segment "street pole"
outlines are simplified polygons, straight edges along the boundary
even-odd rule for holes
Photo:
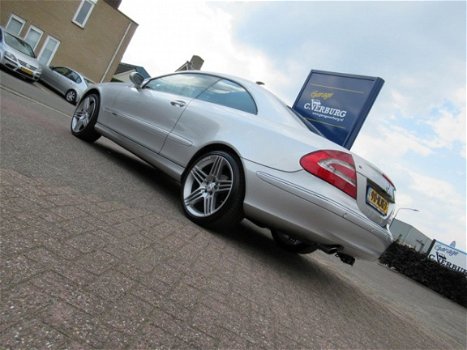
[[[394,214],[393,220],[395,220],[400,210],[408,210],[416,212],[419,212],[420,210],[414,208],[402,207],[403,208],[398,208],[395,215]]]

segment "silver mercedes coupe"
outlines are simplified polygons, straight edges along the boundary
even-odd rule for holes
[[[304,118],[263,87],[253,82],[223,74],[186,70],[145,80],[137,72],[131,75],[132,84],[120,83],[103,83],[90,87],[83,95],[72,117],[71,130],[73,135],[87,142],[94,142],[101,136],[105,136],[180,182],[182,207],[186,216],[197,224],[211,229],[222,230],[232,227],[245,218],[260,226],[269,228],[277,245],[291,252],[303,254],[320,249],[329,254],[336,254],[344,263],[353,264],[356,259],[376,260],[393,241],[389,228],[395,205],[395,187],[386,175],[369,162],[326,139]]]

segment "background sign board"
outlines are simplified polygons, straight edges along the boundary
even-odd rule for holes
[[[312,70],[304,84],[293,106],[294,110],[307,119],[328,139],[348,149],[352,146],[370,110],[384,83],[383,79],[376,77],[361,76]]]
[[[428,258],[435,261],[444,266],[453,270],[461,272],[467,275],[467,253],[435,240],[434,239],[428,254]]]

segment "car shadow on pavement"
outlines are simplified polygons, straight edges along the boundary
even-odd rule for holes
[[[210,231],[210,233],[224,240],[228,241],[230,245],[236,246],[241,250],[243,254],[256,261],[260,264],[265,264],[271,268],[284,272],[290,275],[295,275],[300,278],[306,277],[315,279],[323,275],[323,270],[318,262],[313,258],[313,254],[321,254],[316,253],[304,255],[296,254],[285,251],[275,244],[270,233],[269,229],[261,228],[245,218],[238,226],[219,232]],[[325,272],[327,280],[336,278],[334,276],[330,276]]]
[[[127,171],[155,189],[172,201],[178,199],[179,187],[178,183],[174,180],[148,163],[115,144],[112,144],[113,147],[100,142],[96,142],[91,146],[107,158],[121,166]]]
[[[279,270],[291,275],[295,275],[300,279],[304,277],[315,279],[322,278],[329,280],[338,280],[328,268],[322,266],[310,255],[300,255],[287,252],[278,247],[274,242],[268,229],[262,228],[247,220],[243,220],[240,224],[235,227],[227,228],[220,232],[204,229],[202,230],[222,241],[228,242],[229,247],[235,246],[246,256],[259,264],[265,264],[271,268]],[[93,148],[129,173],[145,183],[153,190],[155,195],[161,196],[163,200],[169,202],[173,207],[174,217],[178,220],[182,220],[184,224],[193,225],[194,229],[200,227],[189,221],[184,215],[181,208],[179,195],[180,185],[175,181],[149,164],[116,145],[106,145],[106,141],[93,144]],[[312,254],[321,254],[316,252]]]

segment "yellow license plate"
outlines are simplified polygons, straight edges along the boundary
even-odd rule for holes
[[[369,187],[368,189],[367,196],[367,202],[374,208],[379,212],[384,215],[387,215],[389,205],[388,201],[375,191],[373,188]]]
[[[20,69],[22,72],[32,76],[33,74],[33,73],[30,69],[23,67],[20,68]]]

